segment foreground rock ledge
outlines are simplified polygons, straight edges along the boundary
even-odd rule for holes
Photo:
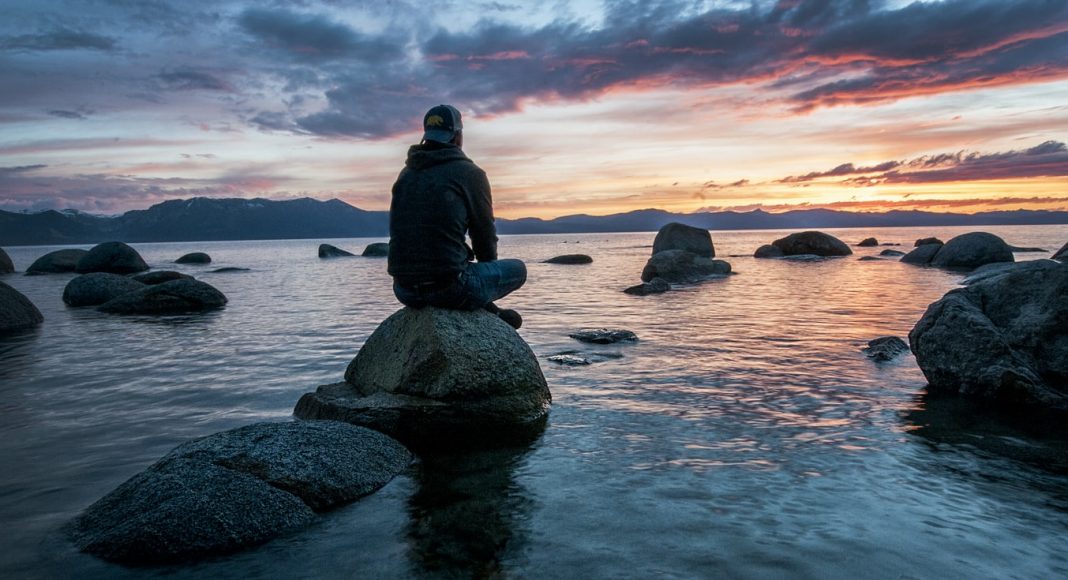
[[[315,517],[314,513],[336,507],[379,489],[410,463],[412,455],[397,442],[380,433],[331,420],[256,424],[202,438],[182,445],[86,509],[67,529],[79,550],[122,564],[155,565],[187,561],[239,551],[310,523]]]
[[[511,327],[489,312],[404,308],[386,319],[369,338],[347,369],[344,382],[321,386],[316,392],[303,395],[293,413],[303,419],[332,419],[367,426],[390,435],[413,447],[432,445],[434,440],[445,441],[492,438],[513,435],[521,437],[541,431],[551,403],[551,395],[534,352]]]
[[[1023,408],[1060,414],[1068,412],[1068,334],[1065,323],[1068,318],[1068,265],[1050,260],[1038,260],[992,269],[971,279],[969,286],[953,290],[931,305],[909,335],[909,342],[918,364],[928,380],[930,392],[957,394],[1007,408]]]

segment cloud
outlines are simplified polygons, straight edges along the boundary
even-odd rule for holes
[[[76,111],[60,110],[51,110],[47,113],[52,116],[65,119],[78,120],[82,120],[86,119],[86,115]]]
[[[760,210],[772,213],[812,209],[825,209],[860,212],[865,211],[879,212],[896,211],[941,211],[968,210],[972,212],[1008,209],[1038,208],[1061,211],[1068,210],[1068,199],[1042,196],[1023,197],[1015,196],[1005,196],[994,198],[975,198],[895,200],[857,200],[816,203],[807,202],[791,204],[770,204],[758,203],[739,205],[706,206],[692,213],[727,211],[742,212]]]
[[[396,40],[385,37],[376,37],[363,34],[344,24],[339,23],[321,15],[303,14],[283,9],[249,8],[238,17],[238,24],[249,34],[268,46],[280,50],[295,59],[305,61],[323,61],[343,59],[359,59],[380,64],[399,58],[402,54],[402,47]]]
[[[6,37],[0,37],[0,50],[21,51],[95,50],[104,51],[110,51],[116,48],[117,44],[116,40],[110,37],[64,28],[59,28],[50,32]]]
[[[0,177],[4,177],[10,175],[25,173],[45,168],[48,166],[40,163],[35,165],[7,167],[0,167]]]
[[[811,172],[807,174],[799,176],[789,176],[776,181],[778,183],[803,183],[827,177],[836,177],[848,175],[878,173],[882,173],[898,167],[901,163],[897,161],[888,161],[877,165],[868,167],[855,167],[853,163],[848,163],[842,164],[828,171],[818,172]]]
[[[208,73],[191,70],[179,70],[160,73],[156,78],[162,89],[173,91],[193,91],[198,90],[231,92],[235,89],[228,82]]]

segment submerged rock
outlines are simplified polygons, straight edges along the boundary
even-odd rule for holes
[[[174,263],[187,264],[206,264],[211,263],[212,259],[207,253],[201,252],[195,252],[191,253],[188,253],[178,258]]]
[[[63,302],[72,307],[97,306],[123,295],[140,290],[145,287],[144,283],[122,275],[100,272],[80,275],[66,284],[63,294]]]
[[[652,252],[653,255],[670,250],[680,250],[692,253],[698,256],[709,258],[715,258],[715,249],[708,230],[673,222],[661,227],[654,240]]]
[[[341,249],[329,244],[321,244],[318,248],[318,258],[352,257],[356,254]]]
[[[843,242],[834,236],[818,231],[805,231],[792,234],[774,241],[772,245],[779,248],[785,256],[808,254],[820,256],[843,256],[852,254],[852,250]]]
[[[1068,333],[1064,330],[1068,315],[1068,265],[1049,260],[1022,263],[1000,270],[992,270],[966,287],[953,290],[931,305],[909,335],[910,345],[933,393],[953,393],[1006,407],[1021,407],[1068,413]]]
[[[575,265],[588,264],[593,262],[592,257],[584,254],[566,254],[547,259],[542,263],[556,264]]]
[[[1048,251],[1044,248],[1032,247],[1025,247],[1011,246],[1010,244],[1009,248],[1012,252],[1017,253],[1044,253]]]
[[[623,293],[641,296],[663,293],[671,290],[671,284],[662,278],[657,277],[647,282],[626,288]]]
[[[939,249],[930,262],[932,266],[947,268],[972,269],[989,263],[1002,262],[1013,262],[1015,258],[1009,246],[998,236],[984,232],[971,232],[953,238]]]
[[[875,256],[863,256],[858,259],[858,261],[870,261],[885,262],[886,260],[882,258]]]
[[[870,237],[863,240],[856,245],[859,247],[872,247],[880,245],[876,238]]]
[[[0,247],[0,274],[14,273],[14,266],[12,261],[8,254]]]
[[[732,268],[728,262],[721,260],[715,260],[686,251],[677,249],[663,251],[653,254],[642,271],[641,278],[642,282],[649,282],[656,278],[660,278],[669,283],[676,283],[680,284],[693,283],[712,277],[718,277],[730,274]]]
[[[228,302],[226,296],[209,284],[193,279],[181,279],[145,287],[139,290],[122,295],[107,302],[99,307],[99,311],[118,314],[166,314],[194,312],[220,308]]]
[[[483,310],[465,311],[432,308],[413,309],[405,307],[385,320],[372,334],[347,369],[344,382],[319,387],[315,393],[307,393],[300,399],[294,413],[304,419],[334,419],[368,426],[416,446],[459,440],[464,441],[541,433],[551,402],[551,395],[535,355],[515,330],[496,316]]]
[[[878,362],[884,362],[892,360],[902,354],[909,352],[909,347],[907,343],[898,337],[894,336],[886,336],[870,340],[867,346],[862,350],[868,357]]]
[[[780,258],[784,256],[783,251],[777,246],[770,244],[766,244],[759,247],[755,252],[753,256],[755,258]]]
[[[389,251],[389,243],[381,242],[376,243],[372,243],[365,247],[361,255],[364,257],[388,257]]]
[[[935,244],[942,245],[945,243],[939,239],[935,237],[925,238],[917,239],[914,244],[914,247],[919,247],[924,245]]]
[[[219,433],[181,445],[86,509],[67,528],[78,549],[112,562],[139,565],[168,564],[235,552],[267,541],[311,522],[316,511],[326,511],[379,489],[410,463],[412,455],[400,444],[381,433],[332,421],[300,421],[280,423],[261,423]]]
[[[147,285],[153,285],[180,279],[192,279],[193,277],[189,275],[174,271],[164,270],[153,271],[131,276],[132,279]]]
[[[27,329],[39,325],[43,320],[43,316],[34,304],[24,295],[7,284],[0,282],[0,334]]]
[[[107,242],[97,245],[90,249],[77,263],[75,271],[79,273],[105,272],[117,274],[128,274],[146,271],[149,267],[142,258],[139,253],[127,244],[120,242]]]
[[[931,261],[938,252],[942,248],[942,244],[938,243],[931,243],[918,246],[907,254],[902,257],[900,261],[904,263],[919,265],[929,265]]]
[[[634,342],[638,340],[637,336],[634,332],[623,329],[615,329],[600,328],[596,329],[583,329],[570,334],[569,337],[582,342],[597,344],[610,344],[622,342]]]
[[[587,358],[572,354],[557,354],[548,356],[546,360],[565,366],[583,366],[590,365],[591,361]]]
[[[44,255],[34,261],[26,271],[26,275],[37,275],[41,274],[74,272],[78,263],[88,252],[87,250],[77,249],[65,249],[51,252]]]
[[[223,267],[211,271],[211,273],[230,273],[245,272],[252,271],[248,268],[236,267]]]
[[[896,257],[900,257],[906,255],[905,252],[900,251],[896,250],[887,249],[880,252],[880,256]]]

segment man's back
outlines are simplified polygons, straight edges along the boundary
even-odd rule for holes
[[[429,142],[410,148],[406,164],[393,188],[390,212],[390,246],[388,271],[399,283],[408,284],[443,279],[459,274],[474,256],[481,262],[496,260],[496,237],[489,184],[485,174],[456,146]],[[466,232],[471,232],[473,250],[466,245]]]

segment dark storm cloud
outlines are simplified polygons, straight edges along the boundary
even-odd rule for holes
[[[320,15],[306,15],[283,9],[267,9],[253,8],[245,11],[238,17],[238,22],[245,31],[271,47],[281,49],[298,60],[321,61],[353,58],[378,62],[393,60],[401,56],[401,47],[396,41],[381,37],[377,38],[363,34],[347,26]]]
[[[27,51],[89,50],[109,51],[114,49],[117,45],[116,40],[109,37],[82,31],[61,28],[49,32],[5,37],[0,37],[0,50]]]
[[[37,164],[35,165],[7,167],[0,167],[0,177],[29,172],[45,168],[48,166],[41,164]]]
[[[156,76],[161,88],[168,90],[187,91],[198,90],[231,92],[233,88],[228,82],[208,73],[190,70],[181,70],[161,73]]]
[[[769,10],[715,8],[701,11],[684,2],[608,2],[603,26],[595,28],[561,20],[534,28],[487,20],[463,30],[439,30],[417,42],[421,59],[379,71],[373,81],[350,70],[339,76],[327,95],[329,109],[299,120],[301,128],[315,133],[368,137],[388,135],[412,126],[411,119],[434,100],[449,100],[480,113],[516,112],[525,100],[583,100],[612,90],[634,88],[711,86],[739,83],[768,83],[800,112],[823,106],[888,102],[911,96],[1068,77],[1068,2],[1061,0],[950,0],[943,2],[917,2],[900,9],[887,9],[882,2],[859,0],[781,0]],[[396,113],[406,114],[404,125],[387,116]],[[390,97],[389,104],[375,102]]]
[[[1047,141],[1029,149],[992,153],[965,152],[947,153],[920,157],[903,162],[890,161],[874,166],[857,168],[851,163],[843,164],[829,171],[809,173],[805,175],[787,177],[775,182],[801,184],[825,178],[853,176],[838,183],[860,186],[869,186],[885,184],[954,182],[1068,176],[1068,146],[1061,142]]]

